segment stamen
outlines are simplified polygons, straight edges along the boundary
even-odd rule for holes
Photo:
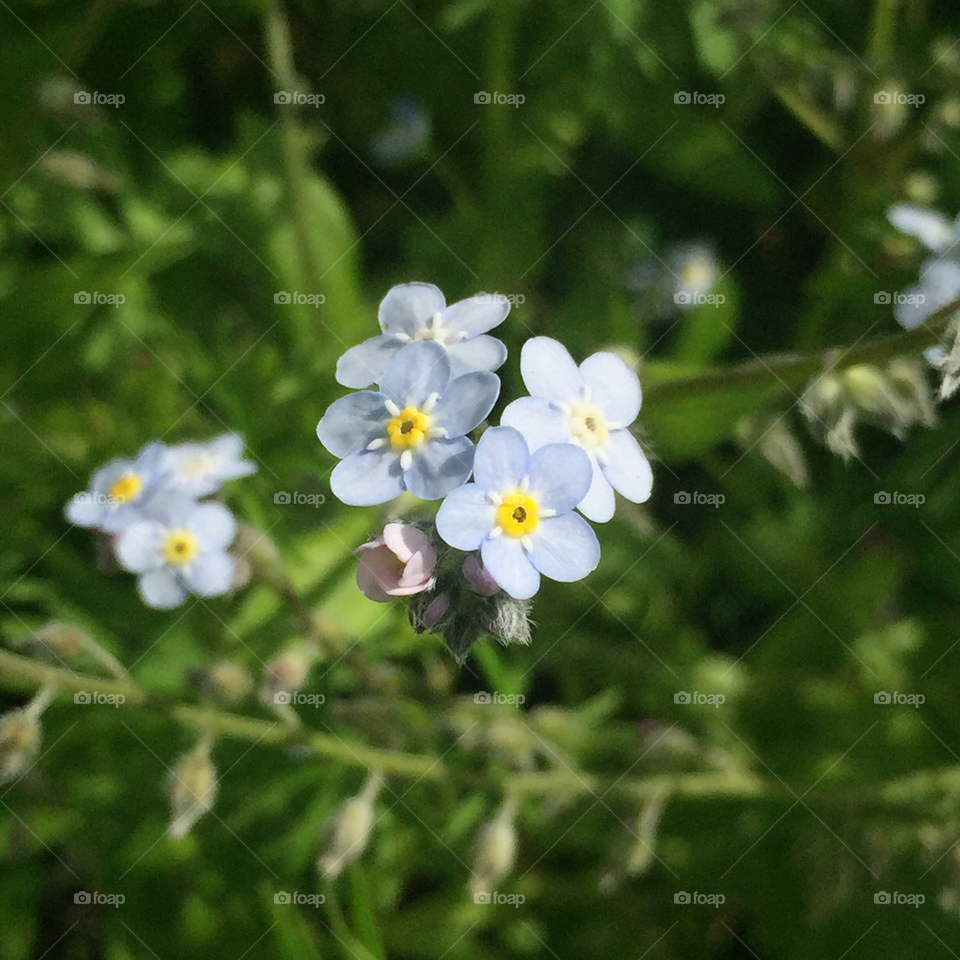
[[[606,465],[610,463],[609,455],[600,447],[593,447],[593,452],[597,460],[601,464]]]
[[[542,508],[538,510],[538,514],[539,518],[544,519],[550,518],[556,516],[557,512],[555,509],[547,508]]]
[[[391,415],[393,417],[397,417],[400,415],[401,411],[398,405],[391,400],[388,399],[384,405],[386,409]]]
[[[606,427],[608,431],[622,429],[624,425],[618,421],[606,421]]]
[[[397,333],[392,335],[403,343],[410,342],[412,338],[408,335],[404,333]]]
[[[572,409],[571,405],[564,402],[558,401],[552,401],[552,405],[556,408],[561,412],[569,416]]]
[[[413,453],[409,450],[404,450],[400,456],[400,464],[402,469],[405,470],[409,469],[413,461]]]
[[[488,493],[487,495],[490,500],[494,505],[499,506],[503,504],[503,499],[501,495],[497,493]]]
[[[519,491],[524,494],[528,491],[529,487],[529,477],[525,475],[521,480],[518,487]]]
[[[446,439],[448,436],[448,432],[446,428],[438,427],[431,427],[428,433],[428,437],[432,439],[437,438]]]
[[[521,544],[525,550],[529,552],[533,549],[533,542],[529,535],[524,534],[520,538]]]
[[[440,393],[435,392],[430,394],[420,408],[421,412],[428,413],[432,411],[436,404],[439,394]]]
[[[381,448],[387,444],[387,440],[384,438],[379,438],[372,441],[364,448],[368,451],[373,451]]]
[[[488,536],[489,539],[494,539],[498,537],[503,534],[503,529],[499,525],[495,525]]]
[[[584,385],[582,392],[582,402],[589,403],[591,398],[591,394],[589,386]]]

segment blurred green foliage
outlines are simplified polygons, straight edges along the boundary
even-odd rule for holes
[[[116,3],[20,3],[0,10],[0,310],[0,513],[0,632],[10,650],[52,618],[79,624],[128,668],[149,703],[117,708],[74,705],[66,692],[45,714],[41,757],[24,778],[0,789],[0,953],[4,958],[253,957],[755,957],[928,956],[955,940],[960,903],[956,834],[959,508],[949,480],[958,461],[956,405],[943,407],[940,427],[900,442],[874,429],[861,430],[862,457],[846,466],[807,436],[794,407],[804,384],[777,376],[778,362],[896,334],[892,313],[872,296],[913,282],[921,256],[886,223],[885,208],[898,198],[960,209],[957,11],[940,4],[607,1],[534,5],[498,0],[390,4]],[[599,529],[604,560],[586,582],[543,585],[530,648],[479,645],[460,671],[434,636],[412,632],[402,605],[377,606],[358,594],[352,550],[383,522],[380,510],[342,507],[328,493],[331,459],[315,439],[316,421],[341,392],[332,375],[339,354],[376,331],[376,305],[394,282],[433,281],[452,302],[485,289],[523,298],[500,330],[510,349],[501,403],[522,394],[517,351],[533,333],[560,338],[578,359],[609,346],[640,362],[646,446],[655,463],[654,498]],[[165,613],[142,606],[131,576],[103,569],[92,534],[67,526],[62,508],[98,465],[153,440],[205,439],[229,429],[243,433],[260,472],[229,487],[230,507],[277,543],[299,596],[330,644],[304,689],[327,699],[300,719],[328,740],[327,754],[242,735],[218,738],[212,754],[222,779],[215,809],[179,844],[166,837],[165,774],[197,736],[171,716],[171,700],[197,701],[183,673],[227,656],[259,675],[262,664],[303,638],[303,618],[265,585]],[[726,302],[655,322],[640,306],[626,278],[673,243],[702,237],[716,244]],[[367,853],[330,883],[316,874],[323,824],[367,776],[351,745],[427,757],[430,775],[388,773]],[[520,790],[516,867],[497,889],[526,897],[521,907],[475,905],[467,889],[477,836],[511,785]],[[736,434],[745,414],[783,415],[809,466],[810,485],[800,490]],[[409,162],[385,168],[370,146],[400,96],[421,104],[433,134]],[[626,876],[643,806],[661,785],[669,791],[645,873]],[[289,82],[326,98],[318,108],[274,104]],[[877,106],[882,88],[925,93],[921,109]],[[524,708],[474,707],[480,689],[525,695]],[[275,505],[277,490],[327,494],[322,508]],[[874,905],[877,890],[925,894],[923,908]],[[36,685],[4,674],[5,710],[21,705]],[[875,705],[878,690],[925,694],[922,708]],[[124,894],[119,908],[75,905],[79,890]],[[677,891],[723,893],[723,907],[674,904]],[[274,303],[278,290],[324,294],[321,308]],[[875,504],[875,492],[923,493],[922,508]],[[475,104],[479,90],[525,94],[522,107]],[[75,104],[78,90],[124,94],[122,107]],[[721,707],[676,704],[674,694],[693,690],[726,696]],[[318,909],[274,903],[276,892],[324,893]],[[678,91],[724,94],[721,107],[675,103]],[[725,495],[722,507],[676,503],[680,491]],[[124,295],[122,307],[74,302],[79,291]],[[271,726],[276,718],[252,699],[236,709]],[[724,372],[773,353],[747,377]]]

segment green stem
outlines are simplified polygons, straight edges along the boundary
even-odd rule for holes
[[[351,742],[301,726],[294,729],[279,723],[238,716],[210,708],[201,708],[147,694],[133,683],[76,674],[0,650],[0,688],[32,691],[55,683],[58,696],[82,690],[125,695],[124,709],[132,706],[156,712],[200,733],[286,746],[303,745],[316,755],[377,772],[377,776],[395,774],[439,782],[455,775],[472,789],[483,789],[492,785],[475,773],[444,765],[439,758],[374,748],[355,741]],[[662,774],[646,778],[602,777],[561,766],[547,771],[487,771],[498,781],[492,786],[516,796],[568,797],[613,795],[638,804],[668,794],[672,800],[791,802],[796,796],[785,786],[746,769]],[[884,813],[921,815],[931,801],[943,800],[960,793],[960,765],[921,771],[889,782],[862,786],[839,784],[816,795],[813,802],[846,809],[854,805]]]
[[[848,349],[836,347],[818,353],[799,356],[786,354],[771,356],[749,361],[730,367],[653,383],[644,390],[644,402],[665,402],[673,399],[741,386],[769,384],[775,391],[779,384],[785,392],[792,389],[799,391],[826,368],[832,366],[839,370],[858,364],[881,363],[904,354],[918,354],[925,348],[941,344],[940,333],[947,316],[960,309],[960,297],[934,314],[921,326],[880,340],[866,342]]]

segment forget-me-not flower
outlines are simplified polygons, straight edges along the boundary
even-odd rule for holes
[[[211,597],[225,593],[234,583],[234,560],[226,550],[236,535],[236,519],[224,505],[217,503],[198,503],[174,492],[165,492],[157,497],[151,505],[151,518],[134,521],[120,533],[114,546],[118,560],[127,571],[139,574],[138,590],[146,605],[161,609],[169,609],[180,605],[191,591],[203,597]]]
[[[335,379],[344,386],[360,389],[379,382],[389,364],[403,347],[413,341],[435,341],[447,351],[453,377],[458,377],[472,371],[494,371],[502,365],[507,355],[506,346],[486,333],[504,321],[511,307],[506,298],[492,294],[481,294],[448,306],[441,291],[432,284],[413,282],[395,286],[390,289],[379,306],[379,323],[383,333],[348,350],[338,361]]]
[[[895,318],[906,330],[912,330],[930,316],[960,295],[960,221],[951,222],[938,212],[907,204],[894,204],[887,212],[888,220],[900,231],[914,237],[936,255],[925,260],[921,266],[919,283],[905,291],[905,297],[893,307]],[[927,352],[928,360],[943,354],[937,347],[934,353]]]
[[[242,459],[244,440],[239,434],[231,432],[220,435],[205,443],[188,442],[175,445],[164,450],[161,459],[161,469],[169,475],[169,480],[178,489],[189,496],[201,497],[216,491],[224,481],[252,474],[257,471],[257,464]]]
[[[465,552],[479,549],[485,570],[506,593],[518,600],[532,597],[539,588],[541,575],[563,582],[572,582],[587,576],[599,563],[601,547],[589,523],[573,512],[591,485],[591,463],[583,450],[570,443],[548,444],[531,455],[527,443],[516,429],[501,426],[487,429],[478,442],[474,464],[474,481],[454,490],[445,499],[436,517],[437,533],[450,545]]]
[[[112,460],[93,473],[89,489],[74,496],[67,506],[65,511],[67,519],[75,525],[103,530],[108,533],[116,533],[130,523],[142,518],[151,499],[163,485],[162,461],[164,445],[158,441],[147,445],[133,458],[120,458]]]
[[[596,352],[577,367],[566,348],[552,338],[536,337],[526,342],[521,351],[521,374],[531,396],[514,401],[504,411],[500,423],[519,429],[533,451],[550,444],[566,442],[576,444],[587,452],[592,465],[592,483],[578,507],[587,518],[596,522],[606,522],[613,516],[615,505],[614,489],[633,502],[639,503],[648,499],[652,489],[652,470],[639,445],[627,428],[637,417],[641,404],[641,388],[637,376],[622,359],[609,352]]]
[[[485,420],[499,395],[500,379],[489,371],[475,371],[453,378],[447,352],[438,342],[411,342],[402,347],[380,378],[380,392],[366,391],[344,396],[330,405],[317,427],[318,436],[327,450],[342,460],[331,473],[331,490],[343,502],[350,505],[374,505],[390,500],[407,490],[424,500],[440,499],[469,478],[473,460],[473,444],[465,435]]]

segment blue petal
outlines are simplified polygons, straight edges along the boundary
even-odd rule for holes
[[[459,377],[466,373],[478,370],[494,371],[500,368],[507,358],[508,352],[506,347],[499,339],[486,335],[481,335],[471,339],[447,345],[446,349],[451,363],[451,377]]]
[[[545,577],[562,582],[572,582],[582,579],[597,567],[600,559],[600,546],[595,533],[587,522],[576,514],[571,513],[542,521],[533,535],[533,548],[529,553],[529,560]]]
[[[590,392],[590,402],[600,408],[607,419],[617,422],[624,427],[633,423],[639,412],[641,404],[641,386],[636,373],[617,355],[607,352],[598,352],[586,359],[579,368],[582,377]]]
[[[532,397],[526,397],[514,401],[507,406],[501,417],[501,424],[513,427],[521,432],[532,452],[547,444],[570,442],[570,434],[565,422],[564,414],[545,401]]]
[[[434,414],[435,425],[446,430],[449,438],[462,436],[477,427],[489,414],[496,402],[500,389],[500,380],[495,374],[488,372],[472,372],[451,381],[437,403]]]
[[[481,556],[485,568],[503,590],[516,599],[526,599],[531,597],[538,591],[540,583],[540,574],[530,561],[519,539],[506,536],[500,536],[494,539],[485,539],[481,545]]]
[[[95,495],[91,490],[76,494],[66,505],[65,514],[68,521],[75,525],[87,528],[97,527],[101,524],[106,507],[95,499]]]
[[[474,449],[472,442],[464,436],[449,440],[436,439],[424,441],[414,452],[412,464],[403,474],[404,483],[411,493],[424,500],[434,500],[442,498],[468,480],[472,468]]]
[[[939,213],[909,204],[894,204],[887,212],[888,219],[899,230],[918,239],[931,250],[939,253],[957,241],[955,226]]]
[[[131,524],[119,535],[114,546],[116,556],[120,566],[131,572],[140,573],[157,568],[163,564],[162,553],[163,531],[160,525],[153,521],[143,520]]]
[[[389,290],[380,305],[378,313],[380,326],[385,333],[402,334],[413,337],[436,312],[443,313],[446,307],[445,299],[441,291],[435,285],[418,282],[413,282],[395,286]]]
[[[362,449],[374,438],[386,436],[386,426],[391,417],[385,406],[386,395],[369,391],[347,395],[340,398],[328,407],[317,427],[317,435],[328,451],[341,459]]]
[[[898,303],[894,305],[894,315],[898,322],[908,330],[913,329],[939,309],[952,301],[960,292],[960,264],[950,260],[941,260],[930,258],[924,262],[921,268],[919,284],[903,292],[905,296],[923,295],[924,301],[918,304]]]
[[[529,469],[529,453],[527,445],[520,433],[511,427],[492,427],[485,431],[478,442],[474,463],[475,480],[482,491],[498,493],[502,491],[516,488]]]
[[[196,535],[204,550],[222,550],[232,542],[236,534],[237,525],[235,517],[227,507],[218,503],[205,503],[197,506],[186,521],[187,528]]]
[[[466,551],[478,549],[482,541],[492,530],[495,525],[495,517],[496,509],[476,483],[469,483],[452,491],[441,505],[436,517],[436,529],[441,538],[452,547]]]
[[[338,359],[336,371],[336,381],[344,386],[359,389],[367,387],[381,378],[387,367],[402,346],[402,341],[391,335],[382,335],[370,339],[350,349]]]
[[[639,444],[627,429],[612,431],[603,449],[608,459],[608,463],[601,463],[601,471],[614,489],[627,499],[635,503],[645,502],[651,496],[653,479],[651,467]]]
[[[145,604],[155,609],[171,609],[182,604],[187,597],[187,591],[182,583],[171,570],[165,568],[144,574],[139,578],[137,585],[139,593]]]
[[[609,521],[613,517],[615,510],[615,498],[613,489],[609,482],[604,476],[600,467],[595,458],[591,456],[593,475],[591,485],[585,497],[578,505],[578,509],[591,521],[601,523]]]
[[[465,333],[470,339],[485,333],[504,321],[510,310],[510,304],[506,297],[494,294],[482,294],[457,302],[446,309],[443,325],[453,331]]]
[[[398,455],[391,451],[376,450],[354,453],[340,462],[331,473],[331,491],[346,505],[367,506],[386,502],[400,495],[405,489]]]
[[[531,396],[547,400],[569,403],[580,399],[584,385],[581,375],[569,352],[558,341],[545,337],[535,337],[525,343],[521,352],[521,372],[524,383]]]
[[[561,514],[572,511],[586,496],[592,481],[592,460],[582,448],[571,443],[545,445],[531,456],[529,468],[529,490],[537,504]]]
[[[189,574],[184,578],[193,592],[204,597],[218,596],[226,592],[233,584],[235,575],[235,566],[233,558],[227,553],[222,551],[216,551],[200,556],[191,564]]]
[[[450,362],[442,345],[432,339],[407,344],[397,354],[387,368],[380,382],[381,392],[402,408],[409,406],[420,407],[430,394],[443,392],[450,378]]]

